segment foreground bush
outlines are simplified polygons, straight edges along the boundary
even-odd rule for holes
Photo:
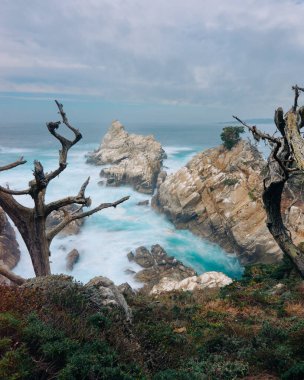
[[[95,308],[84,295],[83,288],[80,284],[72,283],[65,289],[54,280],[46,296],[45,290],[39,290],[1,287],[0,320],[0,379],[151,379],[160,380],[244,379],[262,374],[265,378],[303,379],[304,369],[304,289],[303,282],[284,264],[280,266],[269,266],[261,265],[247,268],[241,281],[235,282],[220,291],[174,292],[155,297],[141,293],[127,300],[132,307],[134,316],[133,325],[125,323],[123,315],[117,311]]]

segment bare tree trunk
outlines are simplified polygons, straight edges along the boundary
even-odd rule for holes
[[[36,276],[43,276],[51,274],[49,261],[50,253],[50,245],[54,237],[66,226],[73,221],[82,218],[89,216],[106,208],[115,207],[130,198],[128,196],[111,203],[103,203],[96,207],[86,212],[82,212],[83,207],[91,207],[91,199],[85,196],[85,192],[86,188],[89,183],[89,178],[84,182],[76,196],[71,196],[46,204],[45,201],[45,195],[48,184],[66,169],[67,163],[68,153],[71,147],[75,145],[82,137],[81,133],[69,123],[67,116],[63,109],[63,105],[55,101],[62,119],[63,124],[74,134],[74,138],[70,140],[58,132],[61,121],[47,123],[47,127],[49,131],[61,144],[58,166],[55,170],[49,173],[45,173],[42,164],[38,161],[34,161],[34,178],[29,184],[29,188],[22,190],[12,190],[8,187],[4,187],[0,186],[0,205],[12,220],[19,231],[28,249]],[[80,207],[74,212],[66,213],[62,221],[54,227],[48,230],[46,228],[46,221],[51,212],[76,203]],[[34,202],[34,208],[29,208],[20,204],[14,197],[20,195],[30,195]],[[22,157],[15,162],[0,167],[0,172],[12,169],[27,162]],[[6,267],[0,264],[0,273],[8,278],[13,279],[14,275],[7,271]],[[16,276],[15,281],[20,283],[25,280],[17,277]]]
[[[299,273],[304,279],[304,252],[293,243],[291,234],[285,226],[282,219],[281,208],[281,202],[283,189],[285,184],[291,175],[303,174],[304,170],[304,140],[300,129],[304,127],[304,107],[298,107],[298,100],[300,92],[304,92],[304,88],[301,88],[296,85],[292,87],[295,94],[293,107],[284,115],[283,109],[280,107],[275,112],[274,121],[281,136],[270,135],[261,131],[254,126],[250,126],[234,115],[234,118],[247,127],[257,141],[261,139],[269,143],[272,149],[267,166],[268,172],[264,180],[264,184],[263,201],[267,216],[267,227],[275,240],[284,253],[292,262]]]
[[[282,250],[290,259],[293,263],[303,278],[304,276],[304,255],[302,251],[296,246],[293,243],[289,232],[284,225],[282,218],[281,211],[281,198],[284,186],[285,181],[282,180],[281,182],[271,183],[269,187],[265,187],[263,194],[263,200],[267,216],[267,226],[270,232],[279,246]]]

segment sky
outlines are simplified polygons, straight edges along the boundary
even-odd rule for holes
[[[272,117],[276,107],[283,106],[287,112],[292,103],[291,85],[296,84],[304,86],[303,68],[304,56],[304,2],[291,0],[65,0],[0,0],[0,122],[28,122],[50,120],[55,115],[54,99],[61,100],[72,119],[82,122],[102,122],[106,120],[119,119],[123,122],[144,122],[199,123],[231,120],[231,115],[236,114],[243,118],[257,118]]]

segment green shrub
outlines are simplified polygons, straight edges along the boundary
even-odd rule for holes
[[[238,179],[234,178],[226,178],[223,182],[224,185],[227,186],[233,186],[239,182]]]
[[[300,362],[298,363],[297,363],[289,369],[282,375],[281,379],[284,380],[303,380],[304,376],[304,362]]]
[[[244,127],[241,127],[229,126],[224,128],[220,136],[224,146],[226,149],[231,150],[240,140],[240,134],[243,133],[244,133]]]
[[[204,379],[203,374],[202,374],[198,377],[191,372],[191,373],[181,370],[172,370],[170,369],[156,373],[152,380],[200,380]]]

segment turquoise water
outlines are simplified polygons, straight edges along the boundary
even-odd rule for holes
[[[212,270],[221,271],[234,278],[240,277],[242,268],[235,257],[227,254],[217,245],[203,240],[184,230],[177,230],[164,216],[157,213],[149,207],[137,206],[138,202],[152,197],[134,192],[130,187],[110,188],[98,185],[100,168],[85,163],[85,154],[97,147],[106,128],[98,132],[95,126],[86,126],[85,130],[89,133],[89,138],[83,140],[70,152],[68,169],[53,181],[48,190],[47,201],[51,201],[67,195],[75,195],[88,175],[92,178],[86,192],[93,199],[93,206],[103,202],[110,202],[129,194],[131,199],[115,209],[107,209],[87,219],[79,235],[54,239],[51,247],[52,273],[65,273],[65,256],[73,247],[80,251],[80,259],[71,274],[77,279],[84,282],[97,275],[106,275],[118,284],[127,281],[134,287],[139,286],[130,274],[125,273],[127,269],[138,270],[137,264],[127,262],[127,253],[141,245],[150,246],[157,243],[162,245],[170,255],[174,256],[191,266],[199,273]],[[0,149],[0,165],[13,161],[20,155],[24,155],[28,163],[13,170],[1,173],[1,184],[9,183],[11,188],[20,189],[25,188],[32,175],[32,161],[39,158],[47,171],[56,168],[58,158],[54,141],[46,132],[44,140],[39,135],[37,126],[21,126],[16,125],[11,127],[11,133],[4,133],[0,125],[1,144]],[[195,153],[220,143],[219,135],[223,125],[212,126],[193,126],[175,129],[171,126],[149,126],[133,128],[133,132],[145,134],[155,133],[169,156],[164,165],[170,174],[187,163]],[[29,256],[21,238],[18,233],[18,239],[22,253],[21,261],[15,269],[15,272],[26,277],[32,276],[33,272]],[[24,205],[32,205],[31,199],[23,196],[18,198]]]

